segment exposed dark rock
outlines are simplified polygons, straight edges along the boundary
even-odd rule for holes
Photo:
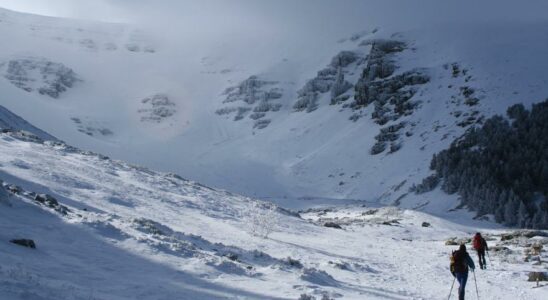
[[[344,68],[345,67],[358,60],[359,56],[354,52],[350,51],[342,51],[334,57],[332,59],[330,66],[336,69],[340,67]]]
[[[291,258],[292,257],[287,257],[285,261],[289,266],[294,267],[299,269],[303,268],[303,266],[301,262],[299,260]]]
[[[375,155],[383,152],[386,148],[386,143],[380,143],[378,142],[374,144],[371,149],[370,152],[371,155]]]
[[[64,215],[71,211],[65,206],[60,204],[59,203],[55,198],[50,195],[46,194],[38,194],[31,192],[32,193],[27,193],[28,197],[29,197],[33,200],[41,204],[53,209],[58,212]]]
[[[10,242],[18,245],[34,249],[36,248],[36,245],[34,241],[30,239],[11,239]]]
[[[53,208],[60,204],[58,202],[54,197],[53,197],[47,194],[39,194],[34,197],[34,200],[41,203]]]
[[[501,237],[501,241],[505,241],[510,240],[515,238],[515,236],[511,234],[502,234]]]
[[[263,129],[267,127],[271,122],[271,120],[267,119],[260,119],[262,120],[257,120],[254,125],[253,128],[259,129]]]
[[[338,224],[334,222],[327,222],[323,224],[325,225],[323,226],[327,227],[339,229],[342,229],[342,227]]]
[[[318,102],[317,104],[318,97],[318,93],[316,92],[305,92],[307,93],[303,93],[299,94],[299,98],[298,99],[293,106],[293,107],[296,111],[300,111],[305,110],[308,112],[312,112],[318,108]]]
[[[248,116],[252,119],[256,120],[265,117],[267,112],[273,112],[278,111],[282,108],[282,103],[275,103],[274,100],[280,99],[283,95],[283,90],[275,86],[279,82],[263,80],[254,75],[241,82],[239,85],[227,88],[224,93],[226,97],[223,103],[228,103],[239,102],[242,106],[223,107],[215,112],[219,115],[232,114],[230,113],[237,112],[234,121],[242,120],[250,110],[254,112]],[[254,128],[265,128],[270,122],[265,121],[254,124]]]
[[[431,224],[427,222],[422,222],[421,226],[424,227],[431,227]]]
[[[147,108],[142,108],[137,111],[141,114],[141,121],[148,122],[152,122],[159,123],[168,118],[172,116],[176,113],[176,104],[170,100],[167,94],[158,93],[160,94],[155,94],[144,99],[140,102]]]
[[[392,40],[377,39],[364,42],[361,45],[371,45],[371,48],[367,65],[362,74],[362,80],[370,82],[378,78],[385,78],[393,74],[396,69],[396,65],[394,63],[392,53],[403,51],[406,46],[403,42]]]
[[[69,88],[73,87],[76,82],[81,81],[73,70],[60,63],[52,62],[43,58],[29,57],[30,58],[15,59],[1,65],[0,68],[5,69],[4,73],[4,77],[17,87],[29,92],[37,91],[40,94],[49,96],[53,98],[57,98]]]
[[[390,153],[395,152],[401,148],[401,143],[395,142],[401,137],[399,132],[405,125],[404,121],[400,123],[388,126],[380,129],[380,132],[375,138],[377,141],[373,146],[370,153],[374,155],[383,152],[386,148],[387,142],[392,142],[390,146]]]
[[[16,185],[12,184],[6,184],[5,187],[8,191],[14,194],[19,194],[23,192],[22,188]]]
[[[234,253],[228,253],[225,255],[229,260],[236,261],[238,260],[238,255]]]
[[[282,90],[278,88],[272,88],[268,90],[263,89],[265,86],[269,86],[277,84],[279,82],[273,81],[260,80],[258,76],[253,75],[248,78],[240,83],[239,85],[226,89],[224,93],[227,96],[223,103],[227,103],[231,102],[242,101],[248,104],[253,104],[258,101],[267,101],[275,99],[278,99],[282,97]]]
[[[170,229],[165,226],[164,226],[157,222],[153,221],[149,219],[141,218],[137,218],[133,220],[133,223],[137,229],[143,232],[161,236],[166,234],[171,231]]]
[[[336,99],[340,96],[350,89],[351,89],[353,85],[344,79],[344,69],[361,58],[355,52],[347,51],[343,51],[333,57],[331,63],[325,68],[317,72],[316,77],[310,80],[297,92],[298,98],[293,107],[295,111],[302,111],[311,112],[317,109],[318,105],[317,101],[320,95],[330,91],[332,99],[330,103],[334,104],[341,102],[347,99],[342,98]]]

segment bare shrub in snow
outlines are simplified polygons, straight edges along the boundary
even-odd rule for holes
[[[306,294],[301,294],[299,298],[297,299],[300,300],[316,300],[316,298],[314,296]]]
[[[277,207],[273,204],[269,204],[253,201],[245,212],[245,217],[250,227],[251,234],[265,238],[268,238],[269,234],[273,232],[278,224],[279,218],[277,211]]]

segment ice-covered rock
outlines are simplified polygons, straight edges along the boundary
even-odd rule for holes
[[[333,104],[344,101],[344,100],[336,98],[354,86],[351,83],[345,80],[346,69],[352,64],[357,62],[360,58],[360,57],[357,53],[350,51],[343,51],[333,57],[330,64],[325,68],[317,72],[317,76],[306,82],[306,83],[297,93],[298,98],[292,107],[297,111],[301,111],[312,112],[318,108],[318,100],[321,95],[327,92],[331,92],[331,103]]]
[[[332,58],[330,66],[331,66],[336,69],[336,68],[341,67],[343,68],[358,60],[360,58],[355,52],[349,51],[342,51],[334,57]]]
[[[394,57],[393,53],[400,52],[406,48],[406,44],[404,42],[393,40],[375,39],[377,40],[369,40],[361,43],[361,45],[371,45],[371,49],[369,54],[367,66],[363,72],[362,78],[368,81],[374,80],[378,78],[385,78],[393,74],[396,68],[393,58]]]
[[[370,75],[366,69],[363,73],[361,78],[356,85],[355,103],[357,107],[366,106],[372,103],[376,106],[372,116],[379,125],[385,124],[389,121],[398,120],[401,116],[410,114],[418,103],[410,101],[416,93],[414,86],[424,84],[429,81],[429,77],[421,70],[412,70],[399,75],[392,76],[383,80],[370,80]]]
[[[81,81],[72,69],[60,63],[50,61],[44,58],[32,57],[26,58],[14,59],[0,65],[0,70],[5,78],[15,86],[28,92],[32,92],[36,91],[41,94],[49,96],[53,98],[57,98],[69,88],[73,87],[76,82]]]
[[[72,117],[71,119],[76,125],[78,131],[90,136],[109,136],[114,134],[113,131],[106,127],[100,122],[95,120],[88,117],[81,118],[79,117]]]
[[[277,86],[280,82],[264,80],[255,75],[253,75],[243,81],[235,86],[227,88],[223,94],[226,96],[222,103],[237,103],[242,106],[231,106],[220,108],[215,112],[219,115],[227,115],[235,112],[236,114],[233,120],[236,121],[243,119],[250,111],[249,118],[256,120],[254,127],[260,129],[268,126],[270,120],[259,122],[260,119],[266,116],[268,112],[275,112],[281,110],[282,104],[275,101],[283,97],[283,90]]]
[[[141,104],[145,107],[138,110],[138,112],[141,116],[141,121],[146,122],[151,122],[160,123],[166,119],[173,116],[177,112],[176,108],[176,104],[170,100],[169,96],[165,94],[160,93],[153,95],[141,100]]]
[[[230,87],[224,91],[226,98],[222,103],[227,103],[231,102],[242,101],[248,104],[253,104],[258,101],[267,101],[283,97],[280,89],[276,88],[265,89],[265,87],[271,86],[276,84],[279,82],[273,81],[260,80],[258,76],[253,75],[246,79],[236,86]]]

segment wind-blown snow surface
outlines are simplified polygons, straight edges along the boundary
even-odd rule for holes
[[[410,186],[428,175],[428,167],[432,154],[444,148],[465,130],[454,116],[457,111],[486,117],[504,111],[508,105],[519,102],[527,104],[542,100],[548,96],[548,60],[545,56],[548,46],[548,25],[540,21],[528,23],[514,21],[459,24],[425,24],[405,30],[396,26],[348,28],[348,36],[313,36],[284,38],[274,34],[267,37],[246,36],[245,32],[223,36],[182,37],[178,41],[162,39],[162,35],[121,24],[97,23],[35,16],[0,10],[0,31],[3,41],[0,51],[0,70],[4,76],[9,62],[29,58],[38,61],[49,61],[60,70],[72,70],[78,79],[55,98],[34,91],[28,92],[17,86],[7,77],[0,78],[1,104],[53,135],[74,145],[165,171],[175,172],[203,183],[252,196],[268,198],[288,206],[302,205],[292,199],[304,197],[318,199],[362,199],[413,207],[423,200],[406,194]],[[355,122],[348,120],[356,111],[329,104],[330,100],[326,94],[318,98],[318,109],[310,113],[293,111],[298,91],[341,51],[353,51],[365,57],[371,49],[371,44],[361,42],[381,38],[400,40],[407,44],[406,50],[394,55],[396,69],[394,76],[418,68],[430,77],[429,82],[420,86],[412,100],[421,103],[411,114],[399,120],[413,125],[410,135],[402,139],[402,148],[394,153],[368,154],[381,127],[372,121],[373,104],[358,111],[363,116]],[[259,127],[253,127],[256,121],[247,117],[233,122],[233,115],[216,115],[216,111],[226,107],[224,89],[237,85],[251,76],[256,76],[282,91],[279,111],[269,111]],[[472,108],[457,107],[464,85],[473,89],[480,102]],[[364,63],[346,74],[346,79],[357,80],[363,68]],[[143,101],[155,95],[165,97],[164,105]],[[66,72],[46,72],[47,78],[60,81]],[[451,67],[455,63],[468,74],[454,77]]]
[[[302,216],[313,221],[322,217],[337,218],[346,224],[343,229],[327,228],[278,210],[274,215],[280,220],[267,239],[250,235],[250,225],[246,213],[254,200],[205,187],[172,174],[159,173],[87,152],[83,152],[59,142],[28,141],[16,133],[0,133],[0,178],[3,182],[0,196],[0,299],[297,299],[301,294],[342,299],[441,299],[447,297],[452,280],[448,267],[448,256],[453,247],[443,245],[448,237],[470,237],[478,228],[487,233],[502,233],[488,221],[469,221],[469,217],[455,212],[443,219],[419,212],[394,208],[381,208],[375,211],[371,207],[353,206],[327,211],[311,211]],[[489,269],[476,272],[480,297],[487,299],[545,299],[548,295],[545,288],[531,289],[532,283],[526,283],[526,271],[532,268],[492,252]],[[69,209],[66,215],[33,200],[33,193],[47,193]],[[31,249],[8,243],[12,238],[32,238],[38,249]],[[475,294],[472,273],[468,285],[469,296]],[[421,227],[422,222],[429,222],[432,227]]]

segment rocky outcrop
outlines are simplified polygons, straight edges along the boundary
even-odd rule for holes
[[[390,121],[397,120],[402,116],[411,114],[418,103],[410,101],[412,97],[416,94],[416,90],[413,86],[427,83],[430,78],[420,70],[414,70],[382,80],[370,81],[366,78],[369,76],[365,70],[362,77],[356,85],[355,107],[366,106],[370,104],[374,104],[374,110],[372,117],[376,123],[383,125]]]
[[[15,59],[0,65],[4,77],[15,86],[28,92],[38,92],[39,94],[46,95],[52,98],[57,98],[69,88],[73,87],[76,82],[81,81],[73,70],[60,63],[53,62],[43,58],[38,58],[33,57],[29,58]]]
[[[355,109],[373,104],[375,105],[372,117],[378,124],[383,125],[390,121],[396,120],[401,116],[410,114],[418,103],[409,101],[416,93],[414,86],[428,82],[429,78],[423,70],[414,70],[393,76],[397,68],[394,59],[394,54],[406,50],[406,44],[402,41],[377,39],[365,41],[362,45],[370,45],[371,49],[368,58],[367,64],[355,86],[355,101],[352,105]]]
[[[34,249],[36,248],[36,246],[35,242],[31,239],[13,239],[9,241],[11,242],[11,243],[26,247]]]
[[[237,85],[229,88],[223,93],[226,97],[223,104],[232,103],[241,105],[239,106],[229,106],[221,108],[215,112],[219,115],[226,115],[235,113],[233,120],[236,121],[241,120],[247,116],[251,119],[255,121],[253,128],[261,129],[267,127],[271,120],[262,119],[270,112],[275,112],[281,110],[282,104],[277,102],[283,95],[283,90],[277,86],[279,82],[264,80],[255,75],[248,78]]]
[[[20,187],[16,185],[0,181],[0,189],[4,190],[11,194],[16,195],[34,201],[36,204],[48,207],[63,215],[66,215],[70,212],[69,208],[59,203],[55,198],[48,194],[38,194],[34,192],[25,191]]]
[[[393,59],[395,53],[403,51],[407,46],[404,42],[393,40],[376,39],[374,40],[368,40],[361,43],[362,46],[371,45],[371,49],[368,58],[368,63],[362,74],[362,80],[369,82],[379,78],[385,78],[393,74],[396,69],[396,66]]]
[[[75,117],[70,118],[76,125],[78,131],[90,136],[96,136],[96,137],[100,136],[104,137],[114,135],[113,131],[108,128],[104,127],[100,122],[87,117],[83,118]]]
[[[331,103],[334,104],[343,102],[350,97],[340,97],[354,86],[351,83],[345,80],[346,68],[350,66],[351,64],[356,63],[361,59],[357,53],[350,51],[343,51],[332,58],[331,63],[325,68],[317,72],[317,76],[308,81],[297,93],[298,98],[293,107],[295,111],[302,111],[311,112],[317,109],[319,97],[324,93],[331,92]]]
[[[383,152],[386,148],[388,143],[390,146],[390,153],[394,152],[400,149],[401,141],[399,141],[400,137],[400,130],[404,128],[406,123],[401,122],[400,123],[388,126],[380,129],[380,133],[375,136],[376,143],[375,143],[370,152],[370,153],[374,155]]]
[[[176,108],[176,104],[170,100],[169,96],[165,94],[159,93],[148,97],[141,100],[141,105],[145,107],[140,109],[139,108],[138,112],[141,116],[141,121],[146,122],[160,123],[167,119],[171,117],[177,112]]]
[[[256,102],[261,101],[268,102],[268,101],[281,98],[282,94],[280,89],[273,87],[268,89],[267,87],[277,84],[277,81],[268,81],[259,79],[258,76],[253,75],[241,82],[239,85],[226,89],[224,93],[226,95],[226,99],[222,103],[227,103],[239,101],[242,101],[248,104],[253,104]]]

